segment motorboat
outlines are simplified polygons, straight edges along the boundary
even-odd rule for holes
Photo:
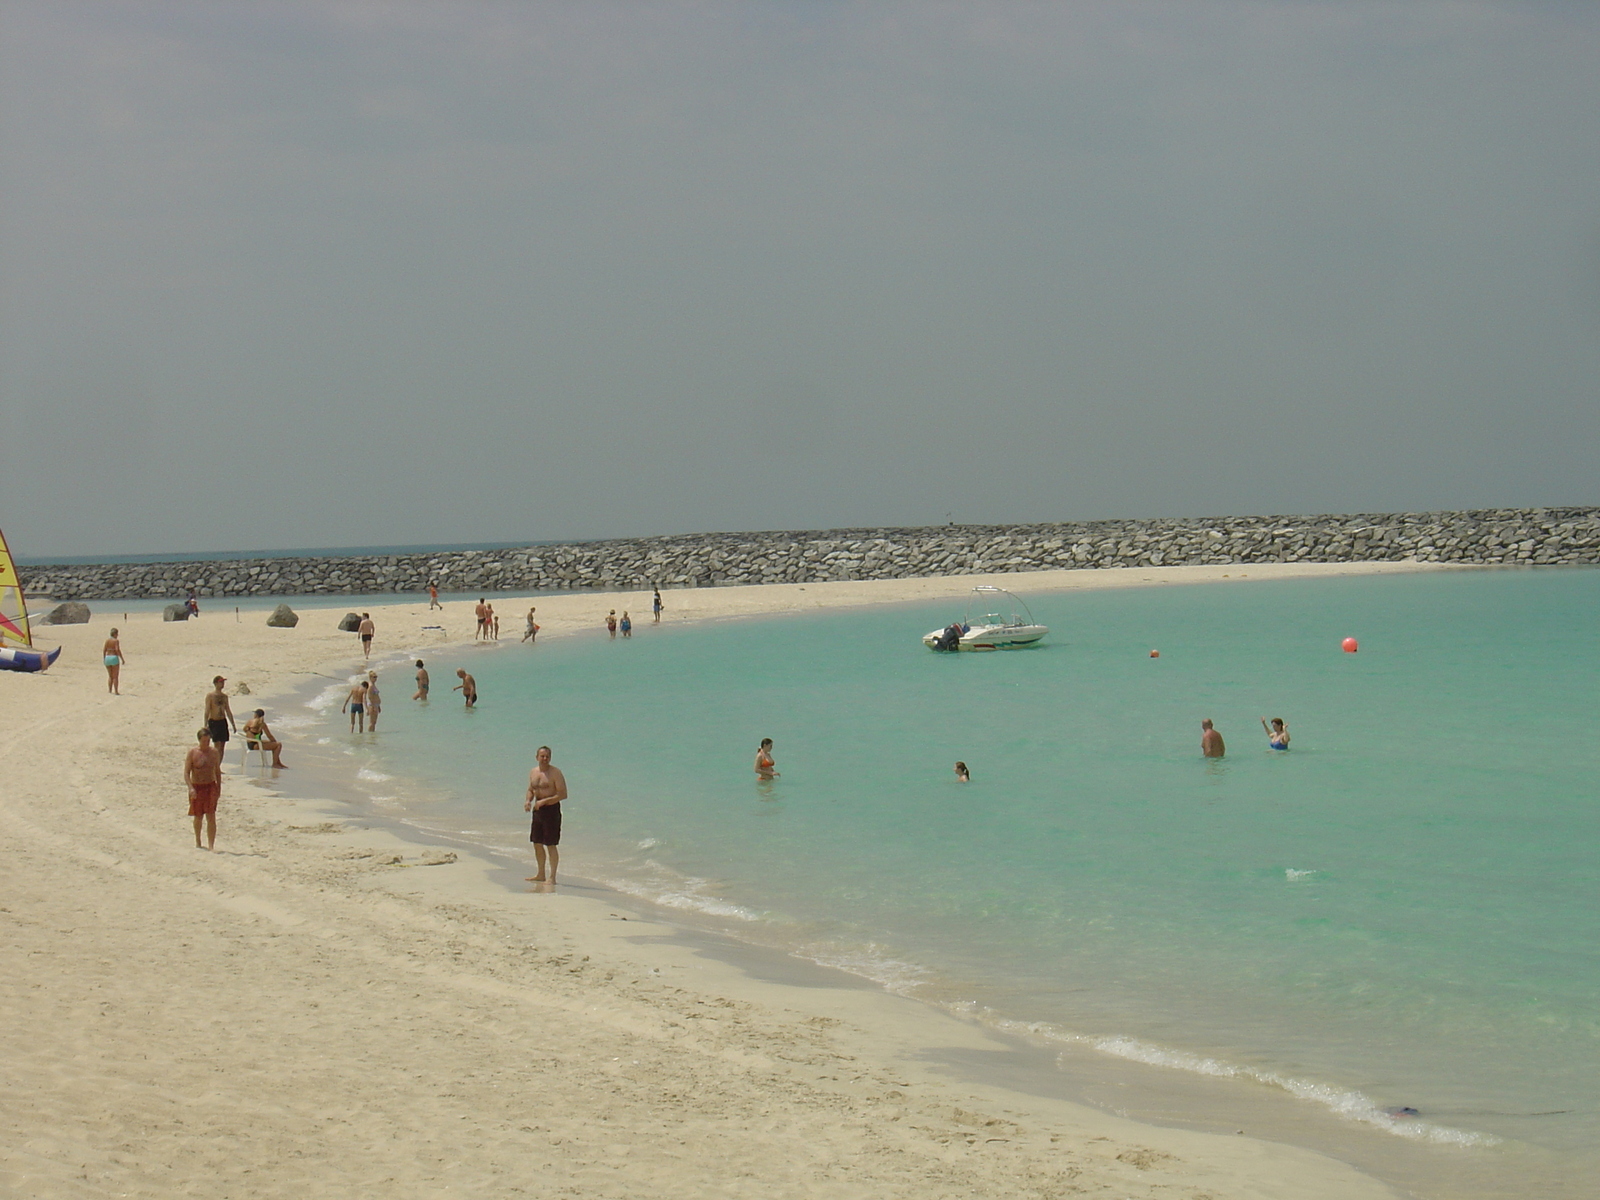
[[[1048,634],[1048,628],[1036,622],[1026,604],[1011,592],[989,585],[979,585],[973,588],[965,620],[930,632],[923,637],[923,644],[931,649],[943,651],[995,650],[1036,644]]]

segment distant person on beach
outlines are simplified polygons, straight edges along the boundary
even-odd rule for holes
[[[108,674],[108,692],[119,695],[120,668],[124,661],[117,628],[112,628],[108,637],[103,644],[103,662]]]
[[[425,668],[423,660],[418,659],[416,663],[416,678],[417,690],[411,699],[416,700],[427,700],[430,684],[429,674]]]
[[[1266,718],[1262,717],[1261,722],[1263,729],[1268,735],[1270,749],[1285,751],[1289,749],[1290,735],[1283,718],[1274,717],[1269,728]]]
[[[653,592],[652,608],[654,623],[660,624],[663,605],[660,593],[657,587]]]
[[[525,631],[522,642],[535,643],[537,633],[540,628],[535,619],[535,607],[530,606],[526,619]]]
[[[281,761],[282,743],[275,739],[265,719],[264,710],[259,708],[254,711],[254,715],[243,724],[242,731],[248,749],[260,748],[271,753],[272,757],[271,766],[275,769],[287,769]]]
[[[954,770],[958,781],[963,783],[970,782],[970,773],[966,764],[962,761],[957,761],[954,765]]]
[[[494,611],[492,604],[486,604],[488,619],[488,625],[494,640],[498,640],[500,631],[498,615]]]
[[[190,617],[197,617],[199,613],[199,608],[197,595],[195,590],[191,588],[188,591],[184,606],[186,611]]]
[[[377,682],[378,677],[376,671],[368,671],[367,700],[367,730],[375,733],[381,706],[381,698]]]
[[[211,743],[216,747],[219,758],[229,738],[230,727],[237,730],[237,724],[231,711],[229,699],[223,691],[226,678],[219,675],[213,678],[213,691],[206,693],[204,713]]]
[[[540,746],[536,754],[537,766],[531,770],[524,811],[532,813],[530,840],[534,845],[537,865],[537,875],[527,878],[532,882],[546,882],[546,861],[548,856],[548,883],[555,884],[558,864],[562,816],[561,803],[567,796],[567,786],[562,772],[551,764],[552,752],[548,746]]]
[[[631,618],[627,610],[624,610],[620,623],[620,627],[621,633],[624,638],[631,638],[632,626]]]
[[[435,582],[430,581],[427,586],[427,591],[430,598],[429,610],[430,612],[436,608],[442,610],[443,606],[438,597],[438,590]]]
[[[769,738],[763,738],[760,743],[754,765],[755,772],[759,780],[772,780],[780,774],[776,769],[775,761],[772,755],[773,740]]]
[[[202,848],[201,837],[202,822],[207,825],[207,843],[203,848],[210,850],[214,848],[216,832],[216,812],[221,789],[220,749],[213,745],[209,729],[203,728],[197,731],[197,746],[187,752],[184,764],[183,778],[189,792],[189,814],[192,818],[196,848]]]
[[[1205,718],[1201,723],[1202,730],[1201,747],[1203,756],[1210,758],[1221,758],[1225,756],[1225,743],[1220,733],[1214,729],[1212,721]]]
[[[367,682],[364,680],[352,687],[340,711],[349,711],[352,732],[364,732],[366,727],[365,722],[365,714],[367,687]]]
[[[611,610],[608,614],[605,620],[606,627],[611,638],[615,638],[617,633],[618,625],[616,617],[615,610]]]
[[[463,669],[459,669],[455,672],[463,682],[452,689],[463,693],[466,708],[471,709],[475,707],[477,696],[476,687],[474,678]]]
[[[363,618],[359,625],[357,630],[362,643],[364,658],[370,658],[370,650],[375,631],[375,626],[369,613],[363,613]]]
[[[480,597],[480,599],[475,607],[475,612],[477,620],[477,631],[475,635],[475,640],[486,638],[487,632],[488,610],[484,598]]]

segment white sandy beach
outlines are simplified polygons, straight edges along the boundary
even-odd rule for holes
[[[0,826],[4,831],[3,1087],[0,1192],[12,1197],[547,1196],[1147,1197],[1363,1200],[1398,1193],[1332,1158],[1264,1141],[1145,1126],[1090,1108],[961,1081],[924,1058],[929,1047],[1006,1048],[978,1026],[867,986],[789,986],[696,952],[657,915],[580,886],[522,895],[492,879],[490,863],[430,850],[239,774],[238,742],[230,745],[215,854],[194,850],[180,772],[212,675],[227,675],[239,719],[321,672],[343,677],[361,663],[358,643],[326,608],[303,613],[298,629],[268,629],[263,616],[204,601],[201,619],[180,624],[94,602],[90,625],[40,629],[36,642],[65,645],[60,663],[42,677],[0,672]],[[1184,567],[667,591],[669,622],[964,595],[981,581],[1026,591],[1418,570],[1414,563]],[[453,601],[442,618],[421,600],[374,607],[378,654],[415,649],[429,657],[472,636],[471,605]],[[611,607],[649,621],[648,592],[535,597],[544,638],[591,630]],[[115,623],[127,655],[120,698],[107,695],[99,643]],[[503,640],[517,641],[530,599],[498,594]],[[582,839],[568,839],[562,873],[582,880]],[[386,708],[403,706],[410,689],[391,681]],[[455,682],[439,657],[435,696]]]

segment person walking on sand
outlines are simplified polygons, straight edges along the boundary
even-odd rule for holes
[[[562,772],[551,764],[552,752],[548,746],[540,746],[536,753],[537,765],[531,770],[524,810],[532,814],[530,837],[535,849],[537,874],[527,880],[531,882],[546,882],[546,861],[548,856],[548,882],[553,885],[556,881],[562,818],[561,802],[567,798],[567,786]]]
[[[350,716],[351,732],[366,732],[365,713],[368,683],[363,679],[351,688],[346,700],[340,711],[348,711]]]
[[[456,674],[463,681],[451,690],[454,691],[462,691],[466,709],[473,709],[476,705],[477,695],[474,677],[462,669],[457,669]]]
[[[1261,717],[1261,724],[1269,739],[1269,749],[1274,750],[1285,751],[1289,750],[1290,734],[1283,719],[1278,717],[1272,718],[1270,728],[1265,717]]]
[[[632,624],[630,616],[627,610],[624,610],[620,623],[620,627],[621,633],[624,638],[631,638]]]
[[[1215,730],[1211,719],[1204,719],[1201,723],[1202,730],[1201,747],[1203,756],[1210,758],[1221,758],[1225,756],[1225,744],[1221,734]]]
[[[769,738],[763,738],[760,743],[754,764],[755,773],[760,780],[771,780],[777,777],[780,773],[776,770],[775,761],[772,755],[773,739]]]
[[[487,638],[488,610],[484,598],[480,597],[475,608],[477,623],[477,629],[474,641]]]
[[[124,661],[117,628],[112,628],[108,637],[103,644],[103,662],[108,674],[108,692],[119,695],[120,668]]]
[[[369,659],[371,646],[375,632],[375,626],[369,613],[363,613],[363,618],[357,629],[362,644],[364,659]]]
[[[653,615],[653,623],[660,624],[661,616],[663,609],[663,605],[660,593],[658,588],[653,588],[653,595],[652,605]]]
[[[271,753],[272,757],[271,766],[275,769],[288,769],[281,761],[282,743],[275,739],[265,719],[264,710],[259,708],[254,711],[254,715],[243,724],[242,731],[248,749],[254,749],[258,747]]]
[[[605,624],[611,638],[616,638],[618,626],[615,610],[611,610],[608,614],[605,620]]]
[[[536,641],[536,635],[540,628],[535,619],[535,607],[530,606],[527,616],[523,642],[532,643]]]
[[[427,701],[430,684],[429,675],[425,668],[423,660],[418,659],[416,663],[416,677],[417,690],[411,699]]]
[[[381,708],[381,699],[377,682],[378,677],[376,671],[368,671],[368,677],[366,711],[368,732],[375,732]]]
[[[184,764],[183,777],[189,793],[189,814],[192,819],[196,848],[214,849],[216,833],[216,812],[221,789],[220,749],[213,745],[209,729],[203,728],[197,731],[197,746],[187,752]],[[203,821],[206,825],[207,843],[202,848],[201,833]]]
[[[206,693],[204,713],[210,739],[220,757],[229,738],[230,727],[236,731],[237,724],[231,711],[230,701],[222,689],[227,680],[220,675],[213,678],[213,691]]]
[[[429,610],[430,612],[437,608],[442,610],[443,606],[438,597],[438,590],[435,581],[430,581],[427,585],[427,589],[430,599]]]

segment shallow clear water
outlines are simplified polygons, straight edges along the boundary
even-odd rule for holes
[[[1270,1078],[1349,1116],[1427,1140],[1517,1139],[1567,1152],[1600,1143],[1600,813],[1596,806],[1600,572],[1576,569],[1217,584],[1027,597],[1053,634],[1036,650],[934,656],[917,639],[961,610],[949,603],[640,630],[630,641],[583,636],[530,647],[469,648],[431,663],[435,698],[425,710],[408,704],[410,670],[387,669],[377,790],[422,824],[527,851],[522,795],[535,747],[549,742],[569,779],[564,868],[667,903],[721,915],[760,936],[924,994],[1135,1058]],[[458,664],[474,671],[483,700],[470,715],[447,692]],[[757,784],[750,765],[760,736],[774,737],[781,780]],[[1200,758],[1198,721],[1211,716],[1229,742],[1225,761]],[[1258,717],[1286,716],[1294,749],[1268,752]],[[1422,1116],[1397,1123],[1380,1114],[1385,1105],[1413,1105]],[[950,765],[969,763],[974,781],[957,784]],[[1359,654],[1340,653],[1346,634],[1360,638]]]

